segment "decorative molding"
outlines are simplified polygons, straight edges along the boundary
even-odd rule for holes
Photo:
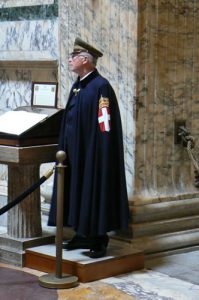
[[[8,51],[0,51],[0,68],[11,68],[15,67],[22,68],[26,68],[31,66],[31,68],[40,68],[42,63],[42,68],[57,68],[58,64],[58,60],[57,59],[53,59],[49,52],[47,51],[41,51],[43,52],[37,51]]]
[[[42,69],[57,69],[58,63],[58,61],[56,60],[18,60],[19,61],[13,60],[9,60],[11,61],[0,61],[0,69],[4,68],[9,69],[17,68],[18,69],[38,69],[42,67]]]

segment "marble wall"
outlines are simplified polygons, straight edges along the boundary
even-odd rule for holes
[[[133,190],[134,172],[134,134],[135,130],[133,117],[134,113],[134,99],[136,92],[136,75],[137,53],[137,0],[87,0],[81,1],[65,0],[61,0],[59,6],[60,28],[61,68],[60,72],[61,88],[61,104],[65,105],[69,90],[74,77],[68,71],[67,60],[73,46],[74,38],[78,36],[99,48],[104,53],[103,57],[99,59],[98,68],[101,74],[109,79],[115,90],[119,103],[122,119],[124,135],[124,148],[126,165],[127,183],[130,196]]]
[[[148,201],[152,199],[160,200],[165,198],[170,199],[177,197],[177,199],[198,196],[198,191],[194,186],[194,178],[193,169],[185,149],[180,145],[174,145],[175,121],[186,121],[186,125],[192,134],[196,139],[196,155],[199,155],[197,141],[199,137],[199,127],[198,123],[199,105],[199,90],[198,86],[199,74],[199,38],[198,40],[199,30],[198,22],[199,14],[199,1],[146,0],[141,0],[139,3],[139,26],[138,68],[136,126],[136,151],[135,194],[134,199],[141,201]]]

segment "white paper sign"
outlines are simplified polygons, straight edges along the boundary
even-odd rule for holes
[[[32,106],[39,106],[56,107],[57,97],[57,83],[33,83],[32,100]]]

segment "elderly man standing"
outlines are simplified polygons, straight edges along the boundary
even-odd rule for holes
[[[73,51],[69,57],[69,69],[77,74],[78,77],[71,89],[63,118],[59,143],[59,149],[65,151],[67,155],[66,163],[67,165],[65,177],[64,200],[64,226],[70,226],[75,230],[76,234],[72,239],[63,243],[63,248],[67,250],[80,249],[89,249],[89,255],[92,259],[105,256],[109,238],[107,233],[111,231],[124,230],[128,228],[129,215],[124,166],[122,130],[119,109],[115,93],[108,80],[101,76],[96,68],[97,59],[103,55],[100,51],[79,38],[76,38]],[[48,225],[55,226],[56,222],[56,177],[55,175],[54,189]]]

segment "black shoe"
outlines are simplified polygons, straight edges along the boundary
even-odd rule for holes
[[[84,249],[89,249],[93,246],[92,245],[89,239],[88,238],[77,235],[75,235],[71,240],[67,241],[63,241],[62,246],[63,249],[67,250]]]
[[[94,242],[93,247],[90,248],[90,250],[89,254],[88,254],[90,258],[100,258],[106,255],[106,252],[109,240],[109,236],[107,235],[99,235],[94,238]]]
[[[89,254],[88,254],[90,258],[100,258],[106,255],[106,253],[107,247],[104,245],[99,245],[95,247],[94,247],[91,249],[90,250]]]

